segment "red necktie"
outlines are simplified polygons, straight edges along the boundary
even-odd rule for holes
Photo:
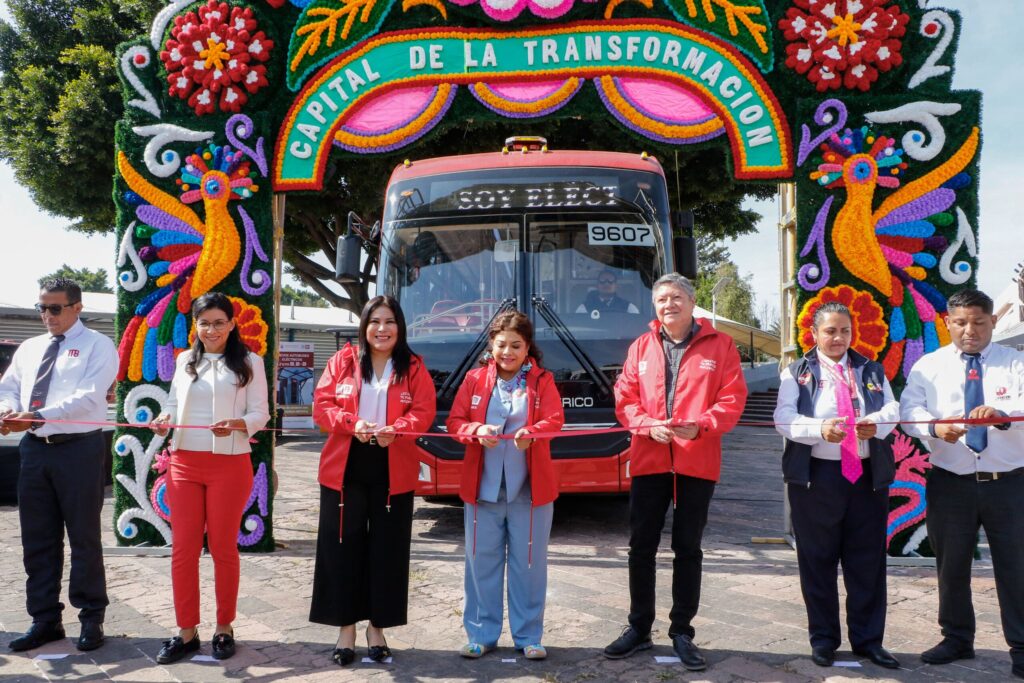
[[[840,365],[836,364],[828,366],[833,375],[838,416],[844,418],[846,425],[846,435],[840,444],[841,458],[841,468],[843,476],[853,484],[862,476],[863,468],[858,452],[858,448],[855,425],[857,417],[852,398],[853,384],[847,382]]]

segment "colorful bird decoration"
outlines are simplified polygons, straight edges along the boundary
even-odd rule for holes
[[[837,257],[853,276],[876,289],[887,298],[892,308],[889,321],[890,348],[882,362],[891,381],[902,368],[904,377],[920,356],[950,342],[948,331],[940,314],[946,312],[946,297],[927,280],[934,279],[934,270],[950,241],[937,230],[952,225],[956,220],[949,211],[956,200],[956,192],[970,184],[972,178],[963,171],[976,155],[980,133],[976,127],[960,148],[946,161],[925,175],[901,187],[900,178],[908,167],[894,139],[883,136],[873,136],[867,126],[831,136],[821,147],[823,157],[810,177],[826,188],[846,187],[846,200],[836,216],[831,231],[832,245]],[[887,196],[877,209],[873,208],[877,186],[900,189]]]
[[[189,346],[190,323],[188,318],[193,300],[209,291],[229,275],[238,263],[242,246],[238,228],[228,208],[229,201],[246,199],[259,189],[250,176],[250,166],[239,151],[212,144],[187,157],[177,182],[182,192],[179,199],[152,185],[135,170],[123,152],[118,153],[118,169],[131,190],[125,193],[125,200],[136,209],[135,238],[150,240],[148,245],[138,252],[157,288],[139,302],[121,338],[119,349],[119,380],[169,381],[173,375],[177,353]],[[188,206],[201,201],[204,208],[205,220]]]

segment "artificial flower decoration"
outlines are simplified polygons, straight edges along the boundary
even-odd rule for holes
[[[836,302],[843,304],[850,310],[852,319],[852,337],[850,348],[871,360],[875,360],[886,344],[888,336],[888,327],[885,322],[883,310],[870,293],[855,289],[846,284],[822,289],[817,296],[807,301],[798,318],[799,340],[804,353],[815,346],[811,329],[815,312],[823,303]]]
[[[794,5],[778,23],[788,41],[786,65],[809,79],[820,93],[845,87],[850,90],[868,91],[881,72],[886,72],[902,63],[900,38],[905,35],[909,16],[889,0],[794,0]]]
[[[238,112],[248,100],[249,95],[268,85],[265,62],[269,59],[274,44],[258,27],[250,7],[229,6],[226,2],[209,1],[197,10],[174,18],[175,25],[160,57],[167,71],[170,95],[186,100],[197,115],[212,114],[218,108],[223,112]]]

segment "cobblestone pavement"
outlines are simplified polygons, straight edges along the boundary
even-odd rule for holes
[[[71,680],[166,681],[307,681],[330,680],[421,682],[522,681],[833,681],[863,678],[905,681],[998,681],[1010,679],[1010,661],[1001,632],[991,565],[984,561],[976,563],[974,585],[978,624],[976,660],[936,667],[920,663],[917,654],[938,641],[936,580],[933,567],[890,567],[887,646],[901,659],[904,669],[888,672],[841,650],[839,658],[855,665],[850,668],[821,669],[811,664],[794,552],[788,546],[753,544],[750,538],[781,536],[783,495],[778,463],[780,440],[773,432],[741,427],[727,438],[723,476],[713,502],[705,540],[703,599],[695,625],[696,640],[711,664],[706,672],[691,675],[676,664],[658,664],[654,657],[673,655],[666,635],[671,562],[669,552],[659,554],[659,598],[654,650],[613,662],[600,656],[600,649],[618,635],[627,614],[627,502],[625,496],[565,497],[557,502],[551,544],[546,626],[547,661],[528,662],[512,648],[506,632],[497,651],[477,661],[462,660],[456,653],[464,638],[461,626],[463,563],[461,507],[418,500],[414,520],[409,625],[387,631],[395,656],[392,665],[357,664],[343,670],[328,662],[336,631],[307,622],[315,542],[318,491],[315,479],[319,441],[291,442],[278,446],[277,463],[280,485],[276,501],[276,538],[285,547],[271,555],[243,555],[238,619],[234,622],[240,649],[235,657],[222,663],[181,662],[167,667],[155,664],[155,653],[174,628],[169,557],[136,557],[108,554],[106,564],[111,603],[106,619],[107,645],[84,655],[72,647],[78,630],[73,609],[65,614],[70,638],[26,654],[11,653],[6,645],[27,628],[17,509],[0,506],[0,678],[4,681]],[[202,559],[205,654],[212,634],[213,586],[210,559]],[[113,545],[109,507],[104,513],[107,545]],[[68,655],[64,658],[40,659],[40,655]]]

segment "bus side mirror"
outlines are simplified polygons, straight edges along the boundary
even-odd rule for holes
[[[675,271],[693,281],[697,276],[697,256],[696,241],[694,237],[694,218],[692,210],[672,212],[673,231],[677,236],[673,238],[673,252]]]
[[[336,260],[335,276],[338,281],[344,283],[359,283],[362,278],[361,270],[362,244],[362,238],[355,234],[350,234],[338,238]]]
[[[678,236],[673,238],[673,252],[676,272],[691,280],[696,280],[698,270],[696,240],[692,237],[684,237]]]

